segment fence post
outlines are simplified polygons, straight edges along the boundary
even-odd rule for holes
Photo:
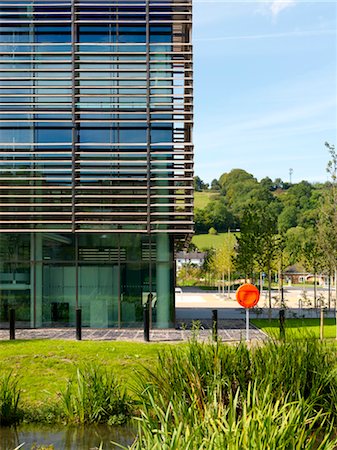
[[[283,309],[282,308],[279,312],[279,323],[280,335],[280,339],[283,340],[285,339],[285,310]]]
[[[212,335],[213,341],[217,341],[218,333],[218,311],[214,309],[213,311],[212,309]]]
[[[15,340],[15,309],[11,308],[9,311],[9,328],[10,340]]]
[[[143,311],[144,329],[144,341],[148,342],[150,341],[149,328],[149,310],[150,312],[149,304],[147,301],[143,306]]]
[[[80,308],[76,308],[76,340],[82,340],[82,311]]]

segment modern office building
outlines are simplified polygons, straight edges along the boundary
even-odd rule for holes
[[[174,255],[177,248],[185,243],[193,230],[193,202],[192,91],[191,0],[2,0],[0,4],[0,53],[1,61],[0,86],[0,327],[8,323],[9,308],[15,308],[18,326],[74,326],[76,307],[82,308],[83,325],[93,327],[128,327],[142,325],[144,303],[152,296],[152,327],[169,328],[174,322]]]

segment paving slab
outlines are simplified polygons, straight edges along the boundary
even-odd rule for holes
[[[187,321],[183,323],[177,323],[177,329],[155,329],[150,331],[150,342],[183,342],[188,340],[195,336],[198,340],[206,341],[212,339],[212,324],[211,320],[200,320],[197,324],[192,321]],[[115,328],[107,329],[91,329],[82,328],[82,340],[103,341],[133,341],[144,342],[144,338],[143,329],[119,329]],[[46,339],[57,339],[76,340],[76,332],[75,328],[40,328],[38,329],[16,329],[15,336],[17,340]],[[218,325],[218,337],[223,341],[227,341],[237,342],[245,339],[246,325],[244,320],[219,320]],[[266,334],[252,325],[250,326],[250,339],[261,341],[268,339]],[[0,340],[9,340],[9,329],[0,329]]]

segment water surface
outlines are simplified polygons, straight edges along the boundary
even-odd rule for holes
[[[98,449],[101,443],[103,443],[103,449],[108,450],[119,448],[110,442],[113,441],[126,446],[132,443],[136,434],[136,429],[132,426],[118,426],[111,427],[104,425],[72,426],[73,427],[52,426],[30,425],[22,425],[16,428],[10,427],[0,427],[0,450],[12,450],[19,445],[25,443],[22,450],[30,450],[33,444],[42,445],[53,445],[55,450],[83,450]]]

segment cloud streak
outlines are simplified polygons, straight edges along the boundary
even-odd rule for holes
[[[299,37],[299,38],[303,37],[323,35],[336,35],[336,29],[318,29],[316,30],[308,30],[298,31],[279,33],[271,33],[251,35],[222,36],[212,38],[195,38],[194,41],[197,42],[215,41],[246,40],[272,39],[275,38]]]
[[[270,3],[270,11],[273,17],[276,18],[280,12],[290,7],[295,6],[296,2],[295,0],[276,0]]]

